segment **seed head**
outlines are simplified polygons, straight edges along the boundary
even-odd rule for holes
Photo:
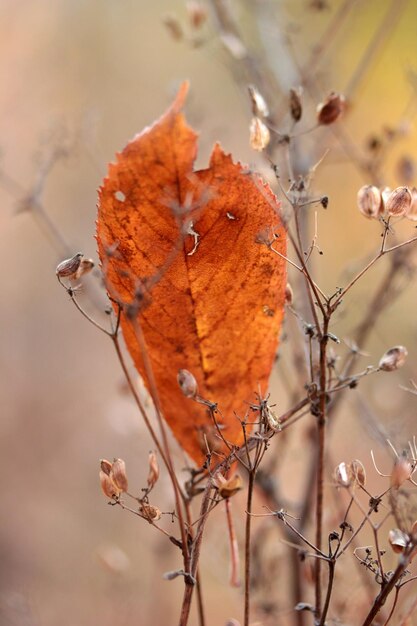
[[[65,260],[60,263],[59,264],[56,269],[56,274],[58,278],[71,278],[75,276],[80,266],[83,257],[83,253],[77,253],[71,258]]]
[[[106,474],[103,470],[100,470],[99,474],[101,487],[104,494],[107,498],[111,499],[118,498],[121,492],[118,488],[114,483],[110,476]]]
[[[253,117],[251,122],[250,129],[250,145],[253,149],[261,152],[267,147],[270,141],[270,134],[269,130],[259,117]]]
[[[353,474],[352,470],[351,465],[344,462],[341,462],[336,468],[334,474],[335,480],[338,485],[342,487],[348,487],[352,484],[353,478]]]
[[[413,187],[411,190],[412,200],[412,202],[408,210],[405,215],[407,219],[414,221],[417,221],[417,188]]]
[[[126,492],[128,489],[128,483],[126,471],[126,467],[125,462],[121,459],[114,459],[114,463],[113,461],[110,472],[110,477],[118,489],[122,492]]]
[[[290,110],[291,116],[294,122],[299,122],[302,116],[302,104],[301,100],[302,88],[300,87],[296,89],[291,88],[289,94],[289,98]]]
[[[155,451],[151,451],[149,454],[149,470],[147,479],[148,489],[152,489],[156,483],[159,477],[159,467]]]
[[[162,514],[160,510],[157,507],[147,503],[143,502],[140,507],[139,511],[150,523],[153,522],[157,521],[161,518]]]
[[[255,117],[263,118],[269,116],[269,111],[268,107],[264,98],[257,88],[253,85],[249,85],[248,90],[252,106],[252,112]]]
[[[402,456],[395,461],[393,470],[391,474],[390,481],[391,487],[397,489],[405,482],[411,477],[413,471],[413,467],[406,457]]]
[[[190,398],[194,398],[198,392],[198,388],[196,380],[194,376],[188,370],[184,369],[179,369],[177,376],[177,381],[181,391],[185,397]]]
[[[365,469],[363,465],[359,460],[355,459],[356,460],[353,460],[351,464],[351,468],[354,479],[357,484],[363,487],[365,486],[366,482],[366,474]]]
[[[332,91],[323,102],[318,105],[317,110],[317,120],[320,125],[329,125],[337,121],[344,111],[345,109],[345,99],[343,95]]]
[[[407,349],[403,346],[399,345],[391,348],[382,356],[380,360],[378,365],[379,369],[388,372],[396,370],[402,367],[406,360],[408,353]]]
[[[391,194],[388,198],[386,202],[385,208],[388,215],[393,216],[400,216],[406,214],[410,210],[412,203],[413,198],[409,188],[407,187],[397,187]]]
[[[112,467],[112,463],[109,461],[105,459],[101,459],[100,464],[101,469],[105,474],[109,476]]]
[[[288,283],[286,284],[285,293],[285,304],[289,306],[291,306],[293,303],[293,291],[291,286],[290,283]]]
[[[396,528],[389,531],[389,535],[388,539],[390,544],[392,548],[395,553],[402,553],[407,546],[410,540],[409,536],[407,534]]]
[[[366,218],[377,218],[383,209],[382,196],[380,190],[376,186],[370,185],[365,185],[359,189],[357,196],[357,204],[360,211]]]
[[[220,496],[226,499],[236,494],[243,487],[243,483],[241,478],[237,473],[231,478],[226,480],[223,476],[219,475],[216,480],[216,484]]]

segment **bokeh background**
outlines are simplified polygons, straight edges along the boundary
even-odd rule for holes
[[[1,413],[0,622],[6,626],[167,625],[177,623],[183,580],[163,581],[163,572],[181,567],[176,548],[137,518],[107,506],[98,484],[98,459],[117,456],[126,459],[131,485],[139,492],[146,481],[148,451],[152,445],[128,394],[111,344],[79,315],[55,279],[55,267],[71,250],[95,258],[96,191],[114,154],[136,133],[163,113],[183,78],[192,82],[186,117],[201,133],[198,165],[206,164],[213,142],[217,140],[238,159],[253,165],[271,177],[264,160],[248,146],[250,110],[245,84],[249,81],[241,61],[226,48],[212,2],[201,3],[208,11],[207,21],[197,32],[191,28],[186,3],[181,0],[2,0],[0,7],[0,135]],[[397,135],[387,148],[383,183],[394,187],[402,182],[397,165],[402,158],[417,158],[417,134],[413,121],[417,61],[416,2],[373,0],[312,2],[305,0],[237,0],[229,4],[245,45],[271,75],[275,109],[285,109],[289,88],[299,85],[300,70],[320,45],[326,48],[314,69],[314,80],[306,94],[306,115],[299,128],[306,131],[315,124],[313,102],[318,103],[332,89],[351,94],[348,110],[337,137],[330,132],[309,133],[298,145],[298,163],[312,166],[312,156],[331,148],[316,176],[315,191],[330,196],[330,208],[317,210],[319,245],[324,254],[313,259],[322,288],[329,293],[348,279],[379,245],[380,224],[363,219],[356,208],[356,189],[370,180],[345,151],[350,147],[365,155],[370,138]],[[360,458],[374,477],[368,450],[377,450],[382,466],[389,469],[392,458],[380,434],[386,432],[400,448],[416,431],[416,397],[398,388],[416,378],[416,297],[411,275],[402,276],[402,291],[372,331],[360,368],[376,362],[385,350],[396,343],[408,346],[410,358],[402,371],[365,380],[354,399],[347,398],[329,444],[334,461]],[[202,560],[209,624],[224,624],[229,617],[242,618],[242,593],[229,587],[225,516],[219,508],[212,517]],[[387,266],[385,258],[349,296],[332,332],[347,340]],[[297,487],[310,441],[300,434],[282,451],[286,461],[281,471],[288,499]],[[292,375],[290,329],[286,328],[279,368],[273,374],[272,392],[280,413],[287,409]],[[161,510],[172,510],[170,487],[164,475],[154,495]],[[93,278],[85,289],[98,313],[101,305]],[[413,223],[396,225],[398,238],[413,236]],[[53,238],[38,210],[45,211],[60,234]],[[285,576],[285,561],[275,572],[277,587]],[[277,560],[283,555],[278,536],[274,538]],[[278,608],[285,616],[291,608],[283,601]],[[175,25],[185,32],[181,39],[174,38]],[[241,518],[237,513],[237,535],[242,538]]]

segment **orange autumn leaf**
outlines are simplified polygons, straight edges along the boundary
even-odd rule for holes
[[[242,427],[236,415],[243,418],[258,389],[265,393],[275,355],[283,313],[286,280],[284,260],[261,242],[265,233],[278,235],[274,246],[282,255],[286,253],[286,233],[279,216],[279,204],[267,185],[236,163],[216,144],[207,169],[194,171],[193,166],[197,151],[197,134],[188,127],[181,112],[188,86],[183,84],[173,104],[160,119],[129,142],[110,169],[99,193],[97,237],[100,258],[109,295],[122,305],[121,324],[125,341],[136,367],[149,389],[153,387],[148,375],[152,370],[162,412],[180,445],[197,464],[204,462],[207,449],[225,450],[205,406],[184,395],[176,382],[179,369],[191,371],[197,382],[199,396],[219,405],[218,419],[225,439],[236,445],[242,444]]]

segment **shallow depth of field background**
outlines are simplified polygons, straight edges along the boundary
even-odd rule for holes
[[[111,344],[77,313],[55,279],[55,268],[63,255],[40,230],[32,214],[17,211],[19,203],[34,185],[42,159],[58,144],[71,145],[68,159],[59,161],[47,177],[41,201],[73,250],[96,258],[94,234],[96,191],[115,152],[166,109],[181,79],[191,80],[191,91],[186,110],[189,122],[201,132],[199,165],[205,165],[213,142],[218,140],[235,158],[265,169],[263,161],[248,145],[249,106],[245,91],[234,81],[232,68],[211,17],[201,33],[206,42],[197,48],[172,39],[161,21],[168,10],[186,22],[184,2],[129,0],[4,0],[0,5],[0,169],[8,175],[0,180],[1,368],[0,385],[1,415],[0,622],[8,626],[168,625],[176,623],[182,591],[182,580],[162,581],[162,573],[182,566],[176,548],[144,522],[107,505],[98,485],[98,459],[118,456],[126,459],[132,491],[139,493],[146,480],[149,439],[128,395]],[[373,414],[400,447],[416,432],[416,397],[398,389],[416,378],[416,284],[410,284],[374,330],[360,368],[374,362],[392,344],[408,345],[409,361],[399,373],[378,375],[362,385],[354,399],[346,401],[330,443],[334,462],[359,458],[366,466],[372,483],[380,486],[371,467],[369,452],[373,447],[385,468],[391,457],[355,400],[363,394]],[[331,153],[319,171],[315,189],[330,196],[329,210],[318,210],[319,244],[325,254],[314,261],[323,289],[331,293],[379,244],[380,226],[361,217],[356,208],[356,191],[366,181],[346,159]],[[417,68],[416,3],[410,2],[361,83],[343,128],[362,147],[371,133],[398,122],[411,94],[408,71]],[[321,68],[322,97],[332,89],[343,91],[367,43],[390,3],[383,0],[357,1],[346,26],[332,46]],[[202,561],[209,624],[223,624],[228,617],[241,618],[241,591],[229,589],[225,518],[220,506],[211,519]],[[279,17],[281,29],[291,34],[294,52],[303,63],[341,2],[329,0],[329,10],[312,11],[307,0],[265,1]],[[346,299],[344,312],[331,332],[347,339],[386,263],[385,259]],[[285,493],[290,497],[308,450],[308,439],[293,439],[283,470]],[[417,130],[413,128],[388,158],[387,184],[397,186],[395,163],[404,154],[417,158]],[[237,15],[250,44],[259,45],[256,25],[249,20],[256,2],[235,2]],[[154,503],[167,512],[173,507],[168,481],[164,475],[155,491]],[[281,413],[288,407],[285,384],[278,370],[273,376],[273,396]],[[242,537],[242,499],[235,504],[238,533]],[[415,234],[412,223],[398,229],[404,238]],[[283,343],[282,361],[288,358],[292,345]],[[282,564],[276,574],[278,586],[286,568]],[[272,58],[275,71],[280,71],[280,58]],[[354,597],[356,581],[345,592]],[[277,556],[281,549],[276,535]]]

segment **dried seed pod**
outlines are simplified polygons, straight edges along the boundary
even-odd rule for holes
[[[280,432],[281,430],[281,424],[279,419],[275,412],[269,407],[267,407],[266,412],[266,418],[268,426],[268,427],[276,432]]]
[[[148,489],[152,489],[156,483],[159,477],[159,467],[156,454],[153,450],[149,454],[149,470],[147,479]]]
[[[184,36],[182,27],[180,22],[174,15],[168,14],[162,18],[163,24],[164,24],[173,40],[178,41],[182,40]]]
[[[179,369],[177,376],[177,381],[181,391],[185,397],[190,398],[194,398],[198,392],[198,388],[196,380],[194,376],[188,370],[184,369]]]
[[[337,121],[344,111],[345,109],[345,99],[343,95],[332,91],[323,102],[318,105],[317,110],[317,120],[319,125],[329,125]]]
[[[269,130],[265,124],[263,123],[261,119],[257,117],[253,117],[251,122],[250,129],[250,146],[257,151],[261,151],[265,149],[268,145],[270,141],[270,134]]]
[[[387,200],[385,205],[385,209],[389,216],[400,216],[406,214],[410,210],[412,203],[413,198],[411,193],[408,187],[397,187],[390,195]]]
[[[125,462],[121,459],[114,459],[111,468],[110,473],[110,477],[118,489],[122,492],[126,492],[128,489],[128,483],[126,471],[126,467]]]
[[[249,85],[248,90],[252,106],[252,112],[255,117],[266,117],[269,115],[269,111],[268,107],[264,98],[257,88],[253,85]]]
[[[411,477],[413,471],[413,467],[406,457],[402,456],[396,459],[393,470],[391,474],[390,481],[391,487],[398,489],[399,487]]]
[[[403,346],[399,345],[400,346],[395,346],[388,350],[381,358],[378,366],[380,370],[386,371],[390,372],[398,369],[402,367],[406,360],[408,353],[407,349]]]
[[[291,286],[290,283],[288,283],[286,284],[285,293],[285,304],[289,306],[291,306],[293,303],[293,291]]]
[[[363,465],[359,460],[355,459],[356,460],[353,460],[351,464],[351,468],[354,479],[356,483],[363,487],[365,486],[366,482],[366,474],[365,469]]]
[[[341,462],[335,469],[334,474],[335,480],[338,485],[342,487],[348,487],[352,484],[353,478],[353,474],[351,465],[344,462]]]
[[[100,465],[101,469],[105,474],[109,476],[111,471],[112,463],[106,459],[101,459],[100,461]]]
[[[72,258],[64,260],[57,266],[56,270],[56,274],[58,278],[70,278],[75,276],[80,266],[83,255],[82,253],[76,253]]]
[[[413,187],[411,190],[412,200],[412,202],[408,210],[405,215],[407,219],[414,221],[417,221],[417,188]]]
[[[186,4],[186,8],[188,16],[189,21],[191,25],[194,29],[199,29],[204,24],[207,19],[207,10],[201,3],[194,0],[189,0]]]
[[[360,211],[366,218],[377,218],[383,209],[382,195],[379,189],[373,185],[364,185],[359,190],[357,196],[357,204]]]
[[[218,477],[217,482],[218,491],[220,496],[224,498],[229,498],[234,495],[243,488],[243,483],[241,477],[236,473],[232,478],[226,479],[221,476]]]
[[[162,514],[160,510],[157,507],[147,503],[142,503],[139,509],[139,511],[149,522],[153,522],[157,521],[161,518]]]
[[[289,100],[290,110],[291,116],[294,122],[299,122],[302,116],[302,104],[301,100],[302,88],[298,87],[297,89],[291,88],[289,94]]]
[[[114,483],[110,476],[106,474],[103,470],[100,470],[99,474],[101,487],[104,494],[107,498],[111,499],[118,498],[121,492],[118,488]]]
[[[389,531],[388,539],[390,544],[392,548],[395,553],[402,553],[407,546],[410,540],[409,536],[407,534],[396,528]]]

